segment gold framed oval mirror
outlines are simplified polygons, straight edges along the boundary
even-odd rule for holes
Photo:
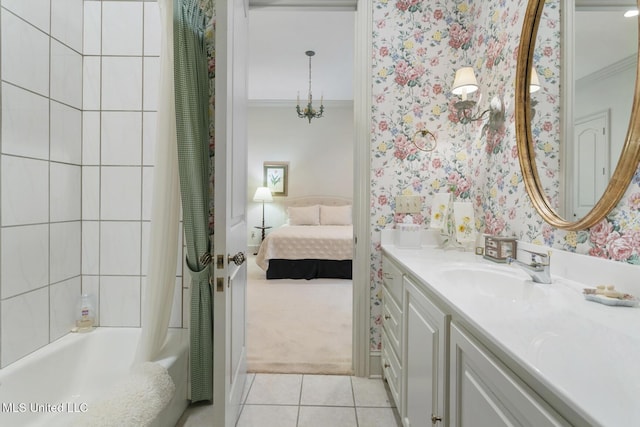
[[[568,230],[580,230],[589,228],[602,221],[611,210],[620,202],[640,163],[640,71],[640,67],[636,67],[635,87],[628,129],[618,162],[603,194],[588,213],[576,221],[571,221],[563,217],[551,204],[545,194],[536,163],[536,142],[533,137],[531,123],[533,116],[529,81],[531,80],[536,37],[546,0],[529,0],[523,24],[517,60],[515,96],[515,113],[518,156],[525,187],[534,207],[546,222],[555,227]]]

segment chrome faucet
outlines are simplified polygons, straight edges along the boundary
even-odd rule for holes
[[[552,283],[550,272],[550,252],[546,254],[526,250],[522,250],[531,254],[531,263],[525,263],[509,256],[506,261],[510,264],[514,263],[529,274],[534,282],[548,284]]]

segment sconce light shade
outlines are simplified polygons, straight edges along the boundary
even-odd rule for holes
[[[463,100],[466,99],[466,95],[474,92],[478,90],[478,86],[476,78],[474,71],[472,67],[463,67],[456,71],[454,81],[451,92],[456,95],[462,95]]]
[[[540,83],[539,76],[535,68],[536,67],[532,67],[531,79],[529,89],[531,94],[532,93],[537,92],[541,87]]]
[[[271,190],[267,187],[258,187],[254,195],[253,200],[253,201],[258,202],[272,202],[273,200]]]

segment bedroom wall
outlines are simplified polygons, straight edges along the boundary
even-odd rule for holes
[[[274,197],[274,203],[265,203],[265,225],[276,227],[282,225],[286,221],[283,203],[290,198],[305,196],[327,195],[351,198],[353,185],[353,111],[352,102],[325,101],[325,113],[323,118],[315,119],[310,123],[305,119],[298,118],[294,110],[295,101],[250,102],[248,114],[248,200],[247,204],[248,218],[248,243],[250,247],[259,244],[261,232],[253,227],[261,224],[262,212],[262,205],[252,201],[256,188],[263,185],[263,162],[268,161],[289,162],[288,197]]]

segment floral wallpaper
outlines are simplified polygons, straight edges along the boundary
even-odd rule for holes
[[[413,222],[428,224],[434,193],[451,191],[457,201],[473,202],[477,232],[501,235],[514,235],[523,240],[567,250],[634,264],[640,264],[640,168],[636,174],[622,201],[604,221],[591,229],[579,232],[569,232],[552,228],[543,221],[532,206],[523,184],[518,161],[515,134],[514,88],[517,52],[527,0],[503,0],[492,2],[477,0],[373,0],[373,68],[371,196],[372,253],[371,260],[371,350],[380,350],[381,307],[381,280],[380,229],[392,227],[401,215],[395,215],[394,197],[400,194],[421,195],[424,203],[423,215],[413,215]],[[559,198],[558,154],[560,145],[559,102],[559,0],[547,0],[536,44],[535,66],[544,89],[532,95],[535,113],[533,131],[538,143],[542,179],[550,201],[557,206]],[[473,66],[481,89],[468,97],[477,101],[480,112],[486,110],[490,102],[501,101],[505,114],[505,124],[496,129],[489,128],[486,118],[465,125],[461,124],[453,104],[460,99],[451,93],[455,70],[463,66]],[[433,152],[419,151],[411,142],[410,137],[425,128],[437,136],[438,146]]]

